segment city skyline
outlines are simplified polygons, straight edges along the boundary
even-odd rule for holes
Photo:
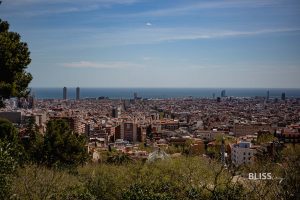
[[[29,87],[77,87],[143,87],[154,88],[158,87],[215,88],[299,88],[300,60],[299,56],[300,48],[300,2],[293,0],[283,1],[279,0],[243,1],[230,0],[226,1],[168,1],[130,0],[104,0],[72,1],[66,0],[60,1],[16,0],[4,1],[0,7],[0,18],[9,22],[12,31],[18,32],[21,36],[23,41],[28,43],[32,60],[28,70],[35,77]]]

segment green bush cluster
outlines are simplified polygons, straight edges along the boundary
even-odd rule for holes
[[[236,196],[236,199],[240,198],[244,188],[234,187],[232,183],[228,183],[229,174],[218,163],[206,161],[197,157],[183,157],[181,158],[159,161],[149,164],[141,162],[129,163],[119,165],[113,164],[90,164],[77,168],[77,174],[71,174],[64,170],[51,169],[44,167],[33,165],[29,165],[18,169],[17,176],[13,179],[12,194],[15,199],[102,199],[106,200],[129,199],[144,199],[148,200],[163,199],[213,199],[218,196],[226,195],[230,197]],[[210,167],[215,168],[212,171]]]
[[[16,169],[26,167],[28,165],[34,164],[42,167],[46,167],[54,169],[62,169],[64,168],[69,171],[73,171],[78,165],[86,163],[88,156],[85,137],[84,137],[72,132],[65,121],[59,120],[50,121],[47,125],[47,134],[44,136],[37,132],[34,121],[29,121],[23,133],[23,138],[19,133],[12,123],[4,119],[0,119],[0,199],[8,199],[12,194],[11,187],[12,189],[12,178],[14,177]],[[39,169],[36,170],[38,173]]]
[[[282,183],[276,180],[259,181],[253,182],[239,176],[239,182],[234,177],[232,171],[223,167],[217,162],[208,160],[198,157],[186,157],[184,156],[179,158],[159,161],[152,163],[137,162],[133,163],[113,164],[104,163],[100,164],[88,164],[82,167],[77,167],[77,173],[70,173],[66,170],[61,170],[33,165],[27,165],[22,168],[18,168],[16,175],[12,180],[11,199],[76,199],[81,200],[94,199],[115,200],[119,199],[134,200],[161,200],[178,199],[182,200],[199,199],[269,199],[297,199],[297,192],[299,188],[297,184],[299,178],[287,175]],[[240,169],[233,173],[247,172],[247,170],[253,172],[258,172],[266,168],[260,165],[256,165],[245,169]],[[273,175],[280,175],[281,171],[273,165],[270,164],[266,167],[271,171]],[[292,180],[294,185],[288,186]],[[299,170],[293,172],[296,176]]]

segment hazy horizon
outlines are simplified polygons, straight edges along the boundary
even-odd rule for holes
[[[175,0],[88,0],[84,1],[74,0],[55,0],[51,1],[31,0],[3,0],[0,6],[0,19],[9,21],[11,30],[19,33],[23,41],[28,43],[32,61],[27,70],[34,76],[29,87],[59,87],[68,86],[118,88],[299,88],[300,82],[300,0],[214,0],[189,0],[185,1]]]
[[[134,97],[134,93],[143,98],[184,98],[188,97],[199,98],[208,98],[221,96],[222,91],[225,90],[225,95],[231,97],[265,97],[269,94],[270,98],[280,98],[284,92],[286,97],[299,98],[300,96],[300,89],[286,89],[288,88],[281,89],[267,88],[269,89],[257,88],[215,88],[88,88],[80,87],[80,97],[83,98],[90,97],[94,98],[103,97],[108,97],[114,99],[129,99]],[[31,92],[36,98],[41,99],[59,99],[63,98],[63,87],[57,88],[32,88]],[[68,99],[72,99],[76,98],[76,88],[72,87],[67,87],[67,93]]]
[[[30,88],[36,88],[41,89],[46,88],[44,89],[52,88],[54,89],[61,88],[65,87],[74,89],[78,87],[82,88],[95,89],[117,89],[156,89],[267,89],[265,90],[272,89],[293,89],[297,90],[300,89],[300,87],[291,88],[287,88],[281,87],[283,88],[278,87],[276,88],[268,87],[270,88],[258,87],[253,88],[249,87],[120,87],[104,87],[98,86],[100,87],[94,86],[87,86],[83,87],[79,86],[61,86],[51,87],[53,86],[46,87],[48,86],[42,87],[39,86],[35,87],[28,87]]]

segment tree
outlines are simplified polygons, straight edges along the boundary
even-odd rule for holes
[[[21,160],[21,155],[22,150],[21,145],[19,145],[18,131],[17,130],[13,125],[12,123],[5,119],[0,119],[0,199],[8,199],[11,194],[11,179],[15,171],[19,161]]]
[[[11,122],[5,119],[0,118],[0,140],[4,140],[14,144],[18,143],[19,138],[18,137],[18,132],[16,128],[15,128]]]
[[[1,141],[0,139],[0,199],[8,199],[11,194],[11,185],[13,173],[15,172],[17,165],[17,163],[13,155],[15,150],[13,146],[9,143],[6,141]]]
[[[82,183],[80,183],[79,177],[74,176],[66,171],[60,170],[50,169],[46,167],[34,165],[27,165],[22,168],[18,168],[16,174],[15,178],[13,180],[11,191],[14,194],[12,199],[32,200],[39,199],[48,200],[52,199],[77,200],[93,200],[93,198],[87,191],[84,187]]]
[[[262,144],[270,142],[273,142],[276,138],[273,134],[269,133],[265,133],[267,134],[259,134],[257,138],[257,144]]]
[[[24,97],[29,94],[28,85],[32,79],[31,74],[26,71],[27,67],[31,61],[30,57],[30,53],[28,49],[27,43],[21,42],[21,38],[18,33],[9,31],[9,25],[7,21],[2,21],[0,18],[0,101],[1,101],[0,105],[4,106],[2,100],[6,98],[15,97]]]
[[[191,155],[191,150],[193,142],[191,139],[187,139],[183,145],[182,146],[182,154],[185,154],[186,156]]]
[[[30,117],[26,125],[26,129],[23,137],[22,138],[22,142],[26,155],[27,160],[30,161],[37,163],[40,163],[42,159],[43,155],[43,152],[40,150],[43,148],[43,144],[44,140],[43,135],[39,133],[37,125],[36,125],[34,117]]]
[[[86,143],[85,137],[76,133],[73,133],[67,123],[63,120],[50,120],[47,125],[47,131],[44,140],[44,162],[49,166],[57,165],[61,167],[66,166],[76,166],[85,163],[88,157],[87,148],[85,147]]]
[[[150,124],[149,126],[148,125],[146,129],[146,133],[147,139],[148,137],[151,141],[153,138],[152,128]]]
[[[11,156],[21,164],[22,164],[23,160],[23,154],[24,150],[20,142],[18,134],[18,131],[11,122],[5,119],[1,119],[0,117],[0,142],[4,142],[8,144],[10,147],[14,149],[15,150],[11,152]]]
[[[132,160],[127,154],[123,153],[110,153],[107,159],[107,162],[113,164],[120,165],[122,164],[131,162]]]
[[[137,183],[132,185],[129,189],[125,191],[122,198],[125,200],[167,200],[176,199],[175,195],[172,190],[174,186],[170,183],[163,183],[162,181],[162,183],[158,185],[142,184]],[[179,191],[179,188],[175,188],[178,189]]]

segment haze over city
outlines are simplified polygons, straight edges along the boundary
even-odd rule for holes
[[[50,1],[30,0],[3,0],[0,9],[0,18],[9,21],[11,30],[19,33],[24,41],[28,43],[32,61],[28,69],[34,78],[31,83],[30,87],[76,87],[225,87],[276,88],[298,88],[300,84],[300,33],[300,2],[296,0],[243,0],[189,1],[170,0],[166,1],[132,0],[54,0]]]

